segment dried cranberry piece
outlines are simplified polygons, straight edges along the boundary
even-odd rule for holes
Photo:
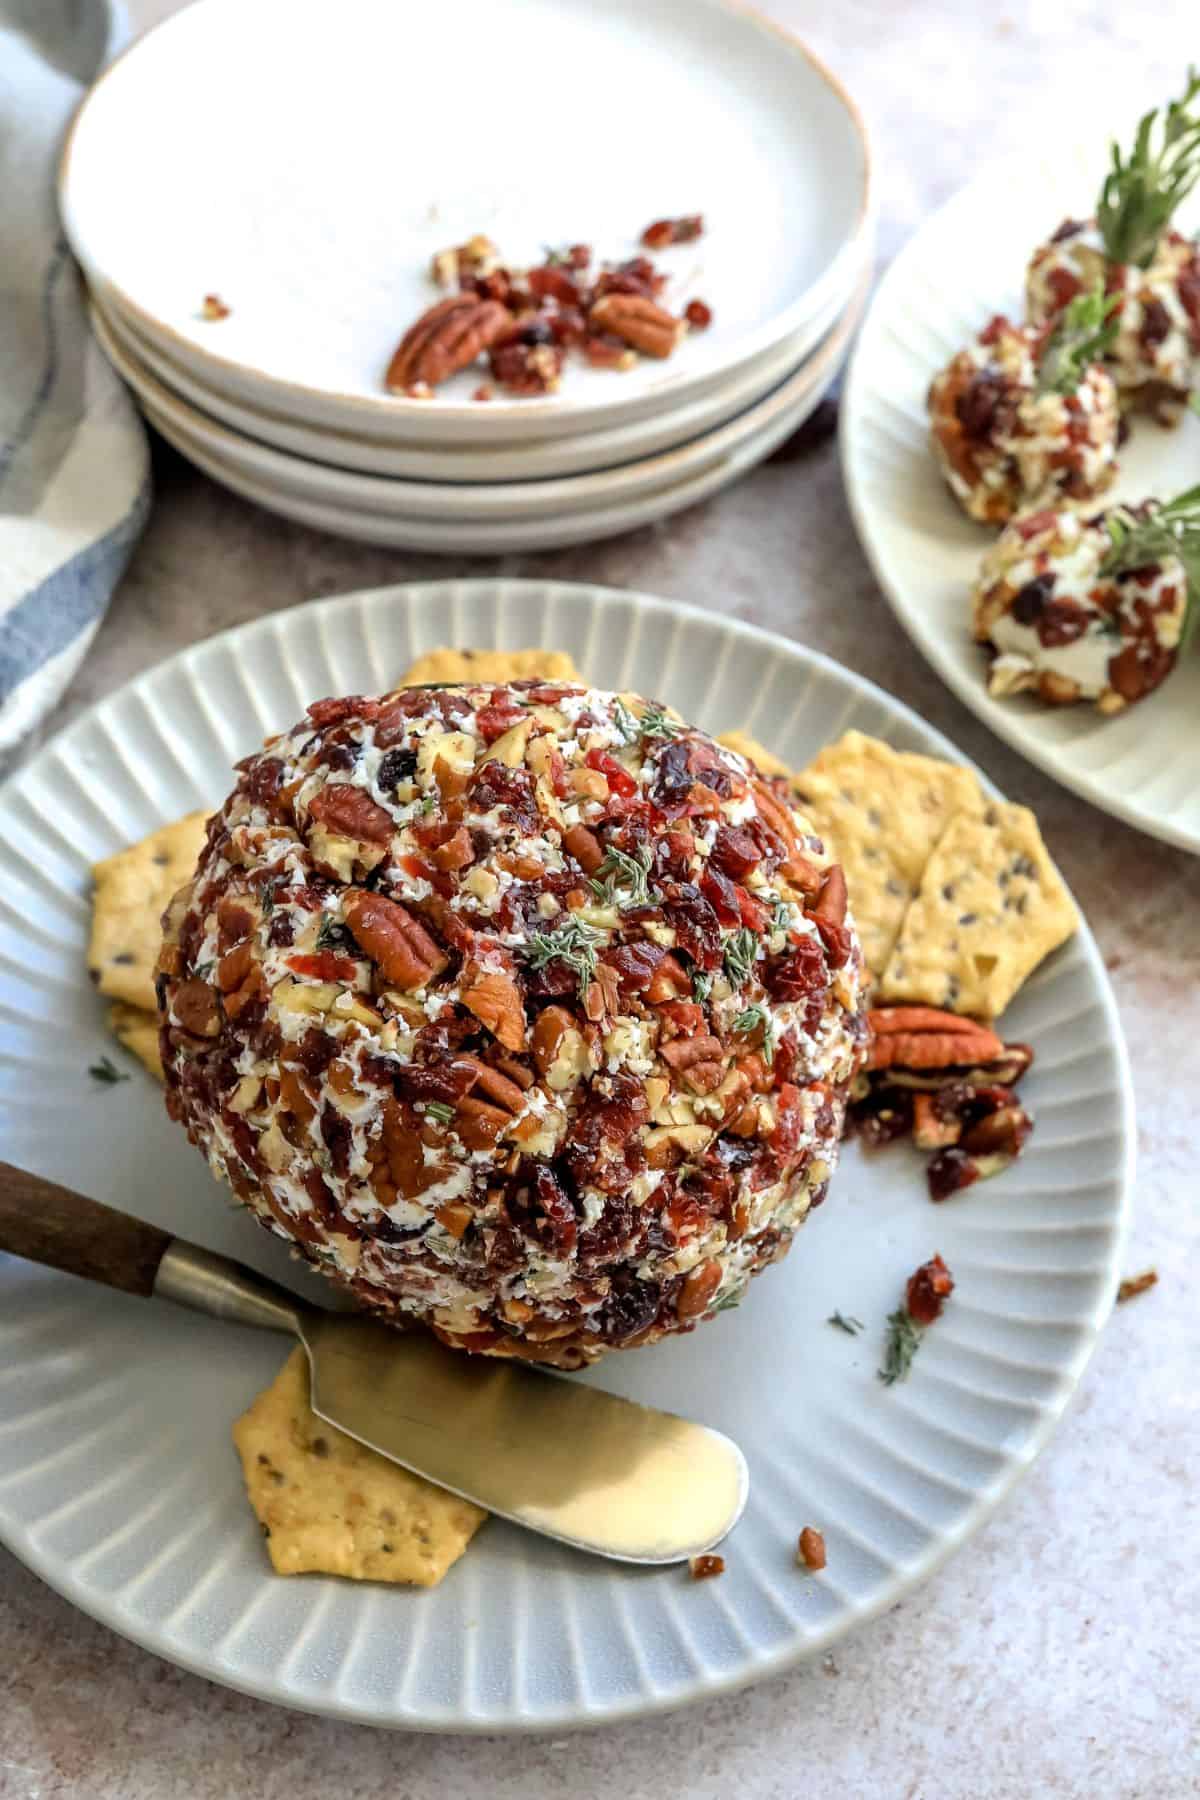
[[[828,987],[828,974],[821,944],[815,939],[807,936],[800,939],[791,950],[778,958],[768,959],[763,972],[764,984],[772,998],[781,1002],[796,1001],[809,996],[818,999],[822,1007]]]
[[[277,910],[272,914],[267,936],[269,945],[278,948],[291,946],[295,938],[295,925],[291,914],[285,910]]]
[[[314,1027],[306,1033],[297,1050],[297,1059],[308,1074],[315,1078],[321,1076],[338,1052],[338,1042],[318,1027]]]
[[[815,923],[824,947],[830,968],[837,969],[843,967],[848,959],[852,941],[848,928],[822,918],[816,918]]]
[[[534,1235],[551,1249],[555,1256],[565,1258],[572,1256],[577,1245],[578,1229],[575,1208],[570,1197],[552,1169],[545,1165],[538,1167],[532,1190],[538,1206],[532,1221]]]
[[[927,1166],[927,1181],[931,1199],[936,1202],[944,1201],[954,1193],[972,1185],[979,1177],[979,1171],[974,1159],[955,1146],[950,1146],[937,1151]]]
[[[529,288],[535,299],[540,301],[548,297],[566,306],[578,307],[581,298],[578,284],[561,264],[550,263],[530,269],[527,277]]]
[[[703,300],[697,298],[689,301],[684,310],[684,316],[692,330],[704,330],[711,324],[713,316],[712,308]]]
[[[335,1173],[343,1180],[348,1179],[352,1138],[352,1129],[349,1121],[331,1105],[326,1104],[322,1110],[320,1124],[322,1138],[330,1154]]]
[[[385,792],[394,791],[401,781],[410,780],[417,772],[417,754],[415,750],[400,748],[395,748],[387,752],[380,762],[377,779],[379,788]]]
[[[632,994],[644,992],[650,985],[666,951],[664,947],[647,941],[630,941],[616,947],[605,955],[603,960],[617,972],[622,1001]]]
[[[1018,622],[1025,625],[1033,625],[1038,621],[1046,607],[1055,586],[1054,574],[1044,573],[1024,584],[1014,597],[1011,607],[1012,616]]]
[[[672,884],[664,891],[663,918],[675,929],[678,947],[688,953],[701,969],[713,969],[720,963],[722,950],[720,925],[716,911],[698,887],[691,883]]]
[[[398,1097],[410,1101],[433,1101],[454,1104],[469,1091],[476,1079],[476,1071],[469,1063],[450,1061],[434,1065],[409,1064],[393,1065],[394,1089]]]
[[[316,1212],[326,1227],[331,1228],[345,1229],[333,1194],[318,1168],[312,1167],[305,1176],[303,1184],[306,1192]]]
[[[1037,633],[1040,643],[1047,648],[1064,645],[1074,642],[1084,635],[1088,627],[1089,615],[1085,609],[1072,601],[1060,600],[1051,602],[1044,607],[1037,624]]]
[[[539,827],[539,815],[534,794],[533,778],[525,767],[509,768],[495,760],[484,763],[473,777],[470,787],[472,806],[482,814],[500,806],[508,809],[516,822],[532,834]]]
[[[945,1299],[952,1293],[955,1284],[952,1276],[940,1253],[936,1255],[918,1268],[909,1279],[906,1290],[906,1306],[910,1316],[917,1325],[928,1326],[940,1316]]]
[[[523,967],[522,978],[525,989],[530,996],[551,998],[578,993],[579,977],[571,967],[556,957],[538,969],[533,969],[527,964]]]
[[[712,867],[711,863],[705,870],[700,883],[701,890],[712,906],[721,924],[725,926],[736,926],[742,923],[738,892],[733,882],[717,868]]]
[[[737,827],[724,825],[719,830],[712,846],[710,862],[735,881],[741,881],[758,866],[761,859],[759,848],[748,832]]]
[[[973,377],[956,402],[955,411],[965,434],[969,437],[978,440],[985,439],[992,429],[1005,392],[1004,383],[996,376],[981,371]]]
[[[340,698],[325,698],[310,704],[307,710],[308,717],[319,729],[351,719],[370,719],[379,712],[379,702],[360,695],[353,695]]]
[[[1077,235],[1085,228],[1084,222],[1066,217],[1048,241],[1054,243],[1059,243]]]
[[[253,761],[247,770],[244,784],[245,790],[252,803],[271,809],[276,799],[284,771],[284,764],[277,758],[262,757]]]
[[[613,756],[602,750],[592,750],[587,753],[585,760],[587,766],[603,774],[608,782],[611,792],[625,798],[632,798],[638,794],[638,784],[632,775]]]
[[[662,1289],[657,1283],[638,1280],[628,1273],[622,1272],[613,1277],[612,1289],[599,1318],[599,1333],[610,1343],[621,1343],[652,1325],[657,1317],[662,1304]]]
[[[1163,302],[1158,297],[1152,297],[1143,307],[1143,318],[1139,334],[1140,340],[1145,347],[1152,348],[1164,342],[1170,331],[1170,316]]]

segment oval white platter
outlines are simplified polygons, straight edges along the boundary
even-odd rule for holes
[[[519,17],[487,0],[446,0],[435,9],[393,5],[390,0],[340,0],[335,30],[323,0],[201,0],[151,31],[105,74],[82,106],[63,158],[59,198],[70,241],[94,286],[209,387],[302,421],[394,439],[447,442],[549,437],[640,416],[719,384],[751,357],[785,340],[852,285],[869,220],[868,153],[861,122],[846,95],[794,38],[725,0],[527,0]],[[664,363],[646,359],[619,381],[572,358],[559,392],[545,401],[469,402],[479,375],[464,374],[425,402],[387,396],[382,377],[399,336],[437,297],[427,273],[433,253],[485,231],[518,268],[540,260],[546,246],[587,239],[602,260],[628,257],[651,219],[703,212],[705,237],[664,254],[671,305],[706,298],[715,321]],[[200,317],[202,296],[215,291],[232,310],[217,324]],[[432,77],[453,55],[453,83]]]
[[[752,1474],[748,1511],[725,1545],[726,1575],[696,1584],[682,1568],[646,1572],[586,1558],[491,1520],[439,1589],[422,1592],[271,1575],[231,1447],[230,1423],[281,1363],[281,1340],[85,1286],[0,1256],[0,1538],[49,1584],[116,1631],[209,1678],[289,1706],[392,1727],[488,1732],[597,1723],[666,1709],[776,1672],[898,1600],[970,1537],[1045,1445],[1083,1370],[1113,1300],[1132,1183],[1133,1111],[1125,1052],[1103,964],[1086,928],[1031,979],[1004,1023],[1039,1054],[1025,1091],[1038,1119],[1027,1153],[1003,1176],[935,1209],[926,1196],[921,1161],[901,1147],[870,1160],[848,1147],[829,1199],[738,1310],[655,1350],[612,1355],[586,1379],[708,1421],[741,1442]],[[90,864],[169,819],[224,797],[231,763],[320,694],[385,688],[418,652],[438,644],[562,646],[598,684],[651,691],[715,731],[743,723],[797,766],[848,726],[880,734],[903,748],[952,757],[953,747],[883,692],[819,655],[740,623],[637,594],[556,583],[479,581],[390,588],[297,608],[208,640],[134,680],[44,747],[0,792],[0,1154],[316,1293],[316,1283],[225,1198],[164,1111],[157,1088],[112,1045],[84,971]],[[939,1250],[959,1283],[904,1386],[876,1381],[885,1323],[913,1266]],[[795,1537],[807,1523],[824,1530],[829,1565],[814,1577],[795,1568]],[[86,1070],[104,1052],[132,1070],[129,1082],[100,1087]],[[835,1307],[866,1323],[855,1339],[825,1323]]]
[[[1030,696],[994,700],[985,690],[986,657],[970,636],[970,587],[994,533],[968,519],[949,494],[930,452],[925,399],[929,381],[998,311],[1020,319],[1024,270],[1030,254],[1067,216],[1086,217],[1107,164],[1107,140],[1093,139],[1002,165],[971,184],[921,227],[881,280],[854,351],[841,412],[840,434],[846,487],[858,533],[884,593],[913,642],[951,688],[989,727],[1061,783],[1116,818],[1188,850],[1200,851],[1200,758],[1195,745],[1200,706],[1200,655],[1186,656],[1159,691],[1117,717],[1107,718],[1089,707],[1047,708]],[[1167,498],[1195,484],[1200,466],[1200,420],[1189,414],[1174,432],[1135,417],[1111,499]],[[1179,209],[1180,230],[1200,228],[1199,192]]]

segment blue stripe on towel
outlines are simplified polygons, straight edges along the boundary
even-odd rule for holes
[[[97,594],[110,592],[126,566],[149,512],[152,483],[147,475],[130,511],[103,537],[86,546],[25,595],[0,620],[0,695],[12,692],[18,684],[60,652],[98,619]]]

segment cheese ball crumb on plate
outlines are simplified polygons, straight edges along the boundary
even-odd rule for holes
[[[972,519],[1000,525],[1029,505],[1090,501],[1106,489],[1115,477],[1119,420],[1116,385],[1098,359],[1110,335],[1103,295],[1088,295],[1057,324],[1038,328],[1015,325],[999,315],[933,380],[927,397],[934,451],[950,490]]]
[[[253,1214],[374,1312],[398,1324],[424,1323],[454,1347],[578,1366],[606,1351],[686,1329],[740,1298],[750,1276],[783,1253],[806,1212],[823,1198],[837,1155],[848,1087],[862,1060],[864,967],[842,876],[779,783],[658,705],[574,684],[533,679],[317,701],[300,724],[242,763],[237,788],[214,818],[196,876],[169,908],[158,984],[168,1109]]]
[[[1115,713],[1152,692],[1171,673],[1180,647],[1189,605],[1188,563],[1200,526],[1200,490],[1194,490],[1163,508],[1152,501],[1134,509],[1114,508],[1085,521],[1069,510],[1046,510],[1018,519],[1005,530],[985,558],[973,596],[975,638],[993,651],[987,685],[994,696],[1034,691],[1047,704],[1093,701],[1102,712]]]

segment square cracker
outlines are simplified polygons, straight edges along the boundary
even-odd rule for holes
[[[159,1048],[158,1015],[118,1000],[110,1007],[108,1018],[109,1027],[122,1046],[138,1058],[152,1075],[161,1082],[164,1078]]]
[[[395,684],[400,687],[425,683],[472,683],[483,682],[502,683],[515,680],[537,678],[579,684],[584,680],[567,653],[548,649],[492,650],[438,648],[419,657]]]
[[[1042,841],[1034,813],[1016,804],[994,803],[980,813],[961,812],[951,820],[928,861],[918,895],[910,908],[878,989],[880,999],[918,1001],[987,1019],[998,1017],[1035,967],[1078,929],[1074,905]]]
[[[309,1373],[305,1352],[297,1345],[271,1387],[262,1392],[232,1428],[251,1504],[263,1527],[272,1564],[278,1574],[313,1572],[430,1587],[438,1584],[488,1515],[480,1508],[412,1474],[316,1417],[309,1404]]]
[[[88,954],[88,971],[103,994],[149,1013],[157,1011],[153,974],[162,941],[161,917],[175,892],[192,875],[204,840],[207,814],[201,810],[156,831],[138,843],[94,865],[93,923]]]
[[[985,803],[976,776],[967,769],[931,757],[901,752],[855,730],[821,751],[812,764],[792,778],[799,806],[844,869],[854,918],[859,931],[868,968],[876,977],[885,970],[933,849],[956,812],[979,812]]]

